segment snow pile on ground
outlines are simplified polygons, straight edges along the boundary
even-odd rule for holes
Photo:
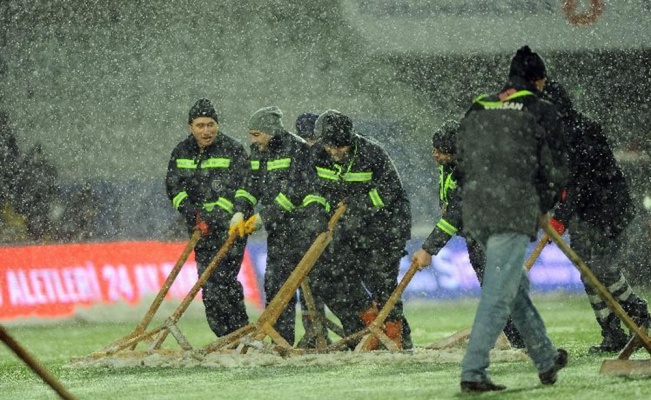
[[[380,351],[340,351],[300,354],[283,357],[276,353],[264,352],[249,348],[245,354],[235,350],[213,352],[203,355],[198,352],[177,350],[134,351],[126,350],[110,356],[100,357],[86,357],[74,359],[67,366],[73,368],[120,368],[143,367],[171,367],[175,368],[188,367],[230,368],[277,366],[329,366],[359,364],[424,363],[460,363],[466,349],[459,347],[453,347],[437,350],[418,347],[411,351],[398,352]],[[527,354],[521,350],[496,348],[491,353],[491,362],[511,362],[528,360]]]

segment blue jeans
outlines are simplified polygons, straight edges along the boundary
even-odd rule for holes
[[[478,382],[488,380],[489,352],[494,346],[510,315],[516,327],[520,332],[535,366],[539,373],[549,370],[553,365],[557,352],[547,335],[544,324],[529,295],[529,279],[523,267],[529,239],[527,235],[511,232],[489,236],[486,246],[486,264],[481,296],[473,324],[466,353],[462,362],[461,381],[469,381]]]

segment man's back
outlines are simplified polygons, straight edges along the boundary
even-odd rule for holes
[[[536,236],[536,216],[547,211],[552,207],[566,175],[559,166],[557,160],[562,159],[563,144],[554,142],[552,135],[554,127],[560,131],[560,125],[552,105],[536,96],[524,82],[516,80],[509,83],[500,95],[481,97],[477,99],[462,121],[458,139],[463,198],[463,215],[464,227],[477,238],[487,238],[489,234],[510,231]]]

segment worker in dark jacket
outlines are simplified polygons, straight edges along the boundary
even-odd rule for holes
[[[315,315],[311,314],[304,294],[301,288],[299,288],[299,297],[302,313],[302,319],[305,335],[298,344],[299,347],[310,348],[316,347],[316,335],[321,335],[325,340],[325,342],[328,346],[331,342],[328,336],[328,329],[325,323],[326,313],[325,308],[325,303],[322,298],[312,293],[312,297],[314,301],[314,309]],[[296,134],[304,140],[310,147],[314,145],[318,139],[315,134],[315,124],[320,114],[309,112],[305,112],[297,117],[295,124]],[[320,324],[315,324],[316,318],[320,318],[324,323]],[[318,333],[316,330],[319,325],[321,330]]]
[[[555,210],[552,224],[559,234],[563,234],[566,228],[570,229],[572,247],[606,288],[638,325],[648,329],[651,322],[646,301],[638,296],[630,286],[620,267],[621,251],[629,236],[628,231],[636,212],[625,177],[617,163],[601,125],[574,109],[571,99],[564,87],[557,82],[548,82],[544,90],[545,96],[557,106],[568,142],[570,175],[566,190],[566,197]],[[591,348],[591,352],[617,352],[623,349],[630,338],[622,329],[619,319],[585,278],[581,276],[591,306],[601,329],[602,343]]]
[[[229,230],[229,224],[233,210],[233,196],[242,183],[248,170],[248,157],[242,145],[218,130],[218,117],[215,109],[208,99],[199,99],[189,111],[189,136],[178,144],[172,152],[168,167],[166,180],[167,194],[173,205],[185,218],[188,230],[201,229],[202,235],[194,250],[199,274],[203,272],[227,238]],[[247,324],[248,320],[244,302],[243,288],[237,278],[242,262],[246,240],[239,238],[234,244],[232,248],[202,288],[202,296],[208,323],[213,332],[218,336],[223,336]]]
[[[456,138],[460,124],[454,120],[447,120],[440,129],[435,132],[432,138],[433,156],[438,165],[439,177],[439,204],[441,211],[441,217],[434,228],[424,242],[419,250],[411,257],[423,267],[429,266],[432,260],[432,256],[437,254],[448,242],[451,238],[457,234],[463,237],[466,242],[470,262],[481,285],[483,280],[485,261],[485,255],[480,244],[469,235],[463,231],[460,188],[458,183]],[[524,343],[511,318],[508,318],[504,332],[513,348],[524,348]]]
[[[485,248],[486,262],[480,300],[475,316],[466,353],[462,361],[461,390],[465,392],[479,392],[503,390],[506,386],[494,384],[486,371],[490,363],[489,354],[510,315],[522,337],[543,385],[551,385],[557,381],[557,372],[567,365],[567,351],[556,348],[547,335],[544,323],[529,295],[529,279],[523,267],[528,243],[536,239],[538,220],[548,223],[544,216],[550,211],[558,199],[567,177],[567,166],[564,140],[560,123],[553,105],[539,97],[546,78],[544,61],[526,45],[513,56],[508,82],[498,94],[477,97],[461,122],[457,140],[464,229]]]
[[[315,131],[319,137],[313,161],[318,177],[319,190],[331,204],[345,203],[348,207],[336,231],[332,246],[335,250],[331,260],[330,276],[325,278],[322,273],[315,280],[314,290],[324,297],[328,306],[341,320],[344,330],[348,334],[355,332],[360,322],[366,325],[371,323],[397,286],[400,259],[406,254],[405,245],[411,234],[411,215],[409,202],[398,173],[391,159],[380,145],[356,133],[349,117],[331,109],[320,116],[315,125]],[[386,320],[384,330],[399,348],[412,348],[409,327],[403,313],[402,301],[398,301]],[[362,281],[376,305],[364,299],[357,286]],[[323,282],[329,279],[335,280],[340,289],[333,289]],[[323,291],[334,290],[329,295]],[[351,311],[355,314],[345,314]]]
[[[267,234],[267,262],[264,280],[264,286],[267,306],[276,295],[319,233],[327,230],[327,213],[329,205],[324,198],[313,194],[315,175],[309,164],[309,147],[301,138],[285,130],[281,120],[283,113],[277,106],[263,108],[255,112],[251,117],[248,124],[251,143],[251,168],[246,180],[235,196],[235,212],[230,225],[235,225],[247,217],[253,207],[261,206],[260,214]],[[292,297],[273,327],[293,347],[295,337],[296,297]]]

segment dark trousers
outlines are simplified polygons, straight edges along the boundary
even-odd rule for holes
[[[622,271],[621,264],[623,260],[621,252],[631,230],[632,224],[618,236],[614,238],[610,237],[607,233],[595,226],[575,218],[570,223],[571,247],[590,269],[595,276],[633,319],[637,323],[648,321],[649,318],[646,301],[638,296],[632,289]],[[599,295],[596,289],[582,275],[581,280],[597,320],[602,327],[602,335],[606,337],[620,331],[619,320],[609,308],[605,302]],[[609,321],[615,321],[615,323],[606,323]]]
[[[238,239],[226,256],[217,267],[202,288],[202,295],[207,321],[212,331],[219,337],[226,335],[249,323],[244,301],[244,294],[242,285],[237,279],[242,263],[246,241],[245,239]],[[228,229],[224,228],[201,238],[195,248],[195,258],[197,262],[199,276],[203,273],[227,239]]]
[[[276,296],[304,255],[311,243],[297,241],[296,237],[301,238],[301,225],[291,219],[287,219],[284,224],[275,224],[267,227],[267,263],[264,282],[266,305]],[[274,327],[278,332],[289,344],[293,346],[295,339],[296,296],[292,296],[276,322]]]

